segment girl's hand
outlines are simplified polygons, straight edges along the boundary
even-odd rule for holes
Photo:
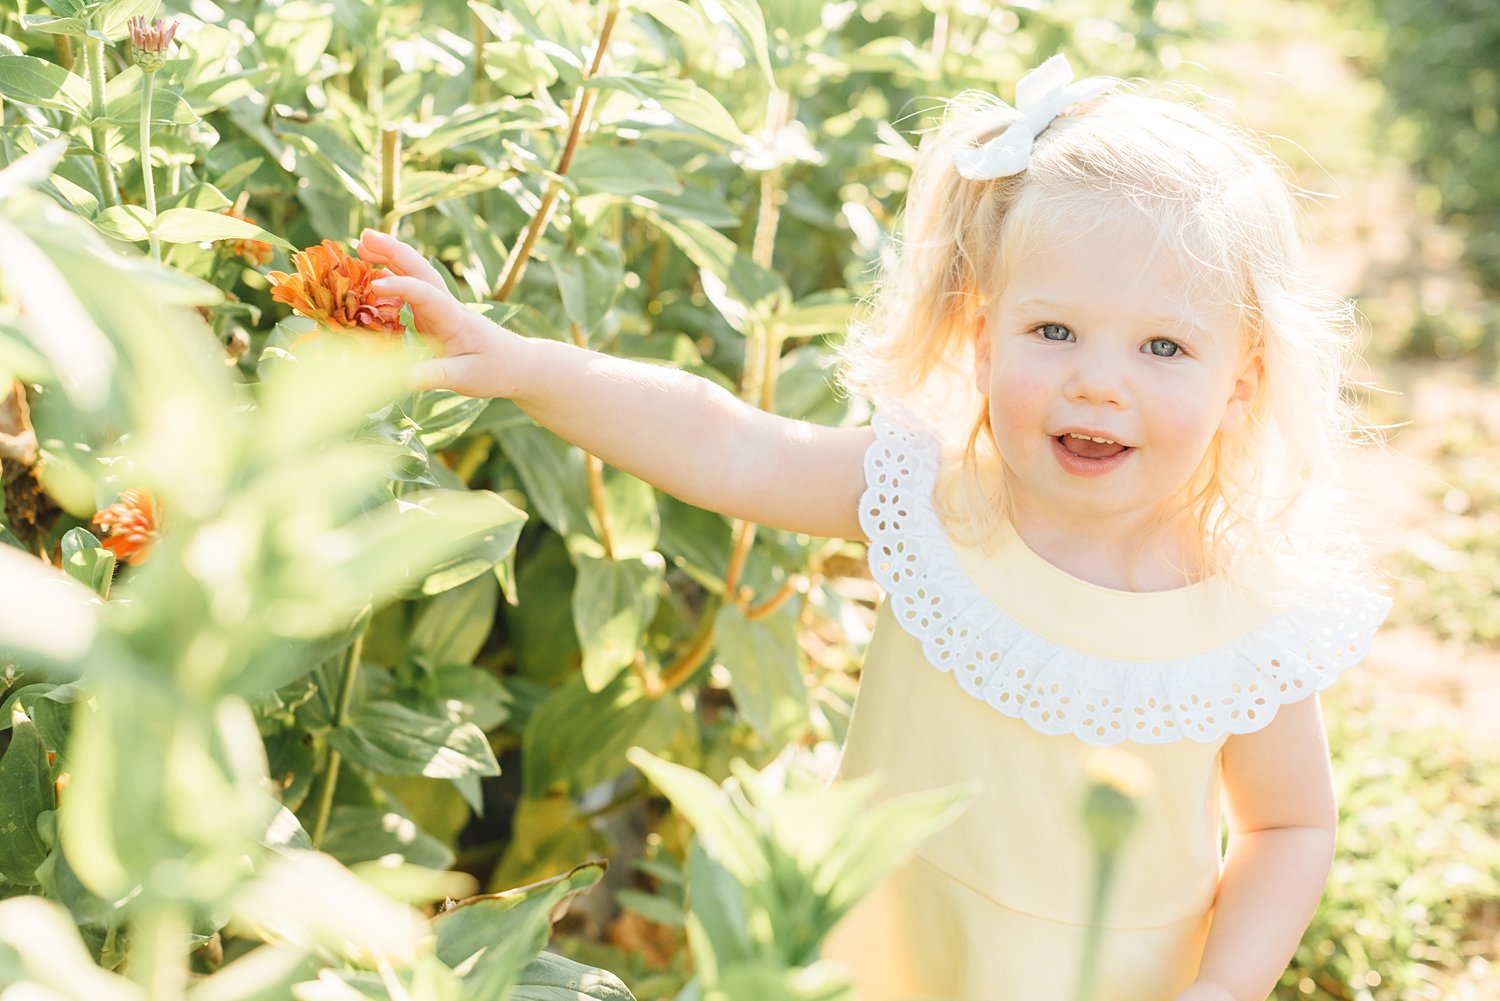
[[[440,275],[420,253],[393,236],[368,228],[363,231],[356,248],[362,260],[385,267],[391,274],[372,282],[372,287],[383,293],[401,296],[412,308],[416,328],[439,357],[414,365],[411,378],[416,389],[446,389],[477,397],[513,396],[521,384],[520,376],[527,340],[468,308],[452,296]]]

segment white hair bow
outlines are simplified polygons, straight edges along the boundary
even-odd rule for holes
[[[1029,165],[1036,138],[1062,112],[1076,104],[1091,100],[1106,91],[1114,81],[1107,78],[1091,77],[1074,82],[1072,69],[1065,56],[1059,53],[1051,57],[1022,77],[1016,88],[1016,105],[1022,116],[1000,134],[981,146],[956,151],[953,158],[959,173],[969,180],[986,180],[1016,174]]]

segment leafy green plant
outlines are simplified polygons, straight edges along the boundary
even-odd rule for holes
[[[1474,746],[1458,734],[1436,729],[1415,729],[1362,699],[1338,699],[1331,703],[1329,738],[1334,750],[1334,776],[1340,803],[1339,843],[1333,870],[1321,905],[1275,995],[1279,999],[1315,999],[1319,1001],[1387,1001],[1452,997],[1470,956],[1485,954],[1500,920],[1500,808],[1494,792],[1500,779],[1500,753]]]

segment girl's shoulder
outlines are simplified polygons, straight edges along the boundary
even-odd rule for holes
[[[869,540],[869,570],[886,593],[891,617],[918,642],[931,667],[951,674],[965,692],[1045,733],[1068,733],[1089,744],[1165,743],[1185,738],[1207,743],[1265,727],[1280,707],[1330,687],[1343,672],[1363,658],[1390,605],[1388,598],[1344,580],[1328,579],[1304,590],[1296,601],[1266,602],[1216,577],[1169,592],[1112,591],[1074,578],[1034,554],[1009,530],[991,552],[954,542],[934,507],[933,494],[945,465],[942,441],[934,426],[900,404],[886,402],[875,413],[859,519]]]

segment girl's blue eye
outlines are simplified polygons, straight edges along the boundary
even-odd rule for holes
[[[1059,341],[1066,341],[1074,339],[1070,329],[1060,324],[1054,323],[1045,323],[1036,328],[1043,338],[1050,340]]]
[[[1178,343],[1167,338],[1157,338],[1150,341],[1148,345],[1150,352],[1154,355],[1160,357],[1173,357],[1180,353],[1181,348]]]

